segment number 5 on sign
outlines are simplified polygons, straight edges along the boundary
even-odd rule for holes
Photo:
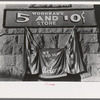
[[[17,15],[16,22],[21,23],[28,22],[29,20],[29,14],[17,13]]]

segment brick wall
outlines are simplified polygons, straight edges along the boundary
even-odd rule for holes
[[[24,75],[25,71],[25,68],[23,60],[24,60],[24,29],[6,29],[2,28],[2,24],[1,26],[0,31],[1,36],[0,37],[0,77],[12,77],[22,79]],[[99,41],[100,41],[98,37],[99,37],[99,32],[97,28],[93,28],[94,27],[90,28],[79,28],[78,27],[77,32],[79,35],[79,39],[81,46],[83,58],[83,60],[86,66],[87,72],[86,72],[80,75],[82,76],[80,77],[84,78],[92,76],[100,76],[100,45]],[[70,31],[71,33],[71,28],[31,28],[31,31],[34,33],[65,33],[69,36]],[[28,5],[12,5],[8,5],[1,7],[1,10],[2,16],[0,16],[0,19],[4,20],[3,19],[3,9],[6,8],[24,8],[28,8]],[[78,6],[74,5],[73,7],[78,7],[78,8],[82,7],[86,9],[88,7],[93,7],[93,5],[91,6],[81,5],[83,6]],[[36,5],[31,5],[31,7],[36,7]]]

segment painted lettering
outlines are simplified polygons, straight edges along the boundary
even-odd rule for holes
[[[56,69],[48,68],[45,66],[43,66],[42,71],[44,74],[52,74],[56,72]]]
[[[71,15],[70,19],[71,21],[76,23],[80,21],[81,19],[80,15],[76,14],[72,14],[74,15]]]
[[[81,14],[74,14],[68,15],[64,15],[63,12],[32,12],[32,15],[35,16],[35,22],[36,22],[38,26],[56,26],[57,24],[58,19],[59,21],[59,16],[63,16],[64,17],[64,21],[69,21],[69,20],[74,23],[77,23],[82,20],[83,25],[85,22],[85,18],[84,14],[85,14],[83,10]],[[16,22],[19,23],[24,23],[29,22],[30,19],[31,21],[30,17],[31,19],[30,14],[22,13],[18,12],[16,15]]]
[[[17,17],[16,22],[20,23],[24,23],[29,21],[29,15],[28,14],[18,13],[17,12]]]

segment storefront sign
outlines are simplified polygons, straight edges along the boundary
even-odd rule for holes
[[[4,20],[4,27],[16,27],[14,28],[19,27],[64,27],[81,26],[95,26],[96,24],[94,10],[90,9],[91,10],[60,10],[62,11],[54,10],[54,12],[52,8],[52,10],[31,10],[27,9],[21,10],[15,9],[17,10],[6,9],[4,12],[5,15]]]

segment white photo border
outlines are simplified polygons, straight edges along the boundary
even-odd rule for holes
[[[100,82],[10,82],[4,81],[6,82],[0,82],[0,98],[78,98],[76,99],[81,98],[100,98]],[[23,2],[15,1],[5,1],[7,2],[0,1],[0,4],[100,4],[100,2],[95,1],[93,2],[94,1],[90,2],[92,1],[86,2],[78,1],[73,2],[72,0],[72,2],[68,1],[67,2],[63,1],[53,1],[55,2],[51,1],[48,2],[44,1],[39,1],[35,2],[29,1],[21,1]]]

